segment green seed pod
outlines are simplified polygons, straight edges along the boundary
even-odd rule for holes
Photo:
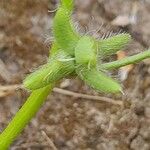
[[[79,40],[75,49],[75,59],[77,64],[82,64],[80,65],[85,64],[95,66],[96,64],[97,57],[96,56],[96,47],[94,39],[90,37],[85,36],[83,37]]]
[[[74,28],[73,27],[73,26],[70,21],[70,17],[66,9],[61,7],[60,7],[56,14],[55,19],[54,17],[53,28],[54,36],[56,41],[60,47],[62,49],[68,53],[68,54],[73,55],[74,55],[74,50],[77,43],[79,39],[78,35],[76,33]]]
[[[131,38],[130,34],[120,34],[115,36],[114,36],[107,39],[101,40],[98,42],[99,48],[98,47],[100,55],[100,56],[105,57],[105,56],[109,56],[116,53],[118,51],[122,49],[128,44],[131,39]]]
[[[36,71],[27,76],[23,83],[26,88],[30,90],[35,90],[44,87],[49,84],[58,81],[64,77],[68,75],[74,71],[74,61],[61,61],[61,59],[70,59],[70,56],[66,55],[66,53],[62,52],[61,52],[54,57],[46,64],[41,67]]]
[[[62,7],[67,9],[69,13],[71,13],[73,9],[73,4],[74,4],[73,0],[61,0],[61,5]]]
[[[56,54],[60,48],[59,47],[57,43],[55,41],[52,45],[51,49],[49,51],[49,56],[52,56]]]
[[[115,81],[109,77],[107,77],[104,73],[100,72],[95,69],[89,69],[82,67],[81,67],[77,69],[77,73],[82,80],[87,84],[96,90],[101,91],[107,93],[116,93],[121,91],[121,86]]]

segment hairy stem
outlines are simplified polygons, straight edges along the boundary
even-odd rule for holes
[[[123,59],[108,63],[103,64],[102,63],[101,68],[108,70],[110,70],[122,67],[130,64],[134,64],[139,62],[143,60],[143,59],[150,58],[150,50],[148,50],[143,52],[142,52],[133,56],[127,57],[128,58],[123,58]]]
[[[37,90],[33,91],[30,96],[22,107],[16,114],[15,116],[6,128],[2,133],[0,136],[0,149],[3,150],[7,150],[9,146],[22,131],[24,128],[29,122],[39,109],[52,89],[53,87],[53,85],[49,85],[45,87]]]

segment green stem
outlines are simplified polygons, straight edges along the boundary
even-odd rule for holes
[[[118,68],[131,64],[137,63],[143,60],[143,59],[150,58],[150,50],[149,50],[142,52],[133,56],[132,56],[125,58],[124,58],[120,60],[115,61],[108,63],[103,64],[102,63],[101,68],[107,69],[105,70],[110,70]]]
[[[49,85],[45,87],[37,90],[33,91],[30,96],[22,107],[17,113],[15,116],[6,128],[2,133],[0,136],[0,150],[7,150],[9,146],[22,131],[24,128],[29,122],[36,113],[38,111],[53,87],[53,85]]]

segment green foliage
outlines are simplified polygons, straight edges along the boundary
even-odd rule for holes
[[[7,127],[0,136],[0,146],[1,150],[6,150],[23,129],[25,126],[32,118],[39,109],[47,96],[52,89],[56,82],[67,76],[72,75],[72,73],[76,73],[83,81],[96,90],[108,93],[116,93],[122,90],[120,85],[116,81],[109,77],[101,71],[98,71],[97,67],[101,70],[109,70],[118,68],[132,63],[136,63],[142,60],[150,57],[150,50],[144,52],[133,56],[112,62],[107,63],[103,64],[103,57],[109,56],[116,53],[119,49],[120,50],[130,41],[131,37],[129,34],[120,34],[107,39],[98,41],[91,37],[86,36],[82,36],[76,32],[71,21],[71,14],[73,7],[73,0],[61,0],[61,5],[58,10],[54,18],[53,26],[53,30],[55,41],[52,46],[51,52],[49,61],[34,72],[27,76],[23,83],[26,88],[32,91],[31,95]],[[101,60],[101,64],[99,64],[97,59],[100,55]]]

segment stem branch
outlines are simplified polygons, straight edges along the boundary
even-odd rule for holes
[[[125,58],[124,58],[120,60],[114,61],[109,63],[105,63],[101,65],[101,67],[107,70],[110,70],[122,67],[130,64],[134,64],[139,62],[143,60],[143,59],[150,58],[150,50],[149,50],[142,52],[133,56],[132,56]]]
[[[45,87],[37,90],[33,91],[30,96],[22,107],[16,114],[15,116],[6,128],[2,133],[0,136],[0,148],[1,150],[5,150],[8,149],[9,146],[15,139],[29,122],[39,109],[52,89],[53,87],[53,85],[49,85]]]

